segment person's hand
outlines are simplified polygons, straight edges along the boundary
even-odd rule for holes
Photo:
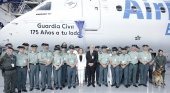
[[[114,64],[111,66],[114,68],[117,66]]]
[[[88,63],[89,66],[91,66],[91,63]]]
[[[75,66],[76,65],[71,65],[71,68],[74,68]]]
[[[105,64],[101,65],[105,68],[108,66]]]
[[[45,62],[45,66],[48,66],[48,62],[46,60]]]
[[[146,65],[148,63],[146,62],[142,62],[143,65]]]
[[[28,68],[28,72],[30,72],[30,68]]]
[[[91,66],[93,66],[93,63],[91,63]]]
[[[152,65],[153,63],[154,62],[150,62],[149,65]]]
[[[87,65],[92,66],[93,66],[93,63],[90,63]]]
[[[126,64],[122,64],[121,67],[124,68],[126,67]]]
[[[58,70],[60,68],[57,66],[55,66],[55,70]]]
[[[150,62],[145,62],[145,65],[148,64],[150,65]]]
[[[46,66],[50,65],[52,63],[50,61],[46,61]]]

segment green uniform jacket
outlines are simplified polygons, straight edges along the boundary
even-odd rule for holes
[[[9,56],[6,54],[2,57],[0,64],[1,69],[4,70],[8,70],[14,68],[16,65],[16,59],[17,61],[16,56],[13,55]],[[13,64],[15,65],[12,65]]]
[[[155,57],[156,67],[157,70],[158,68],[159,70],[160,66],[164,66],[163,67],[165,70],[165,65],[167,62],[167,60],[165,56],[161,56],[159,55]]]

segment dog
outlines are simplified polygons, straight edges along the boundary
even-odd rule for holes
[[[154,84],[157,88],[159,86],[164,87],[165,85],[162,75],[163,70],[164,72],[163,66],[160,66],[160,68],[156,70],[152,73],[153,81],[152,79],[153,86]]]

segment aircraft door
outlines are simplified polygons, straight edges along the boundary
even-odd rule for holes
[[[96,31],[100,28],[101,22],[101,14],[100,5],[100,1],[98,0],[82,0],[82,8],[83,12],[82,10],[83,19],[85,20],[85,23],[84,27],[85,31]]]

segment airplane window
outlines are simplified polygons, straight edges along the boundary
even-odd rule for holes
[[[117,11],[122,11],[122,6],[118,5],[119,6],[116,6]]]
[[[131,6],[131,8],[133,11],[134,12],[138,11],[137,10],[136,6]]]
[[[4,26],[2,22],[0,22],[0,28],[1,30]]]
[[[47,2],[47,3],[39,8],[37,9],[40,10],[51,10],[51,2]]]
[[[151,12],[151,7],[146,7],[147,12]]]
[[[98,7],[95,7],[95,10],[98,10]]]
[[[164,7],[160,7],[161,12],[163,13],[167,12],[166,11]]]

